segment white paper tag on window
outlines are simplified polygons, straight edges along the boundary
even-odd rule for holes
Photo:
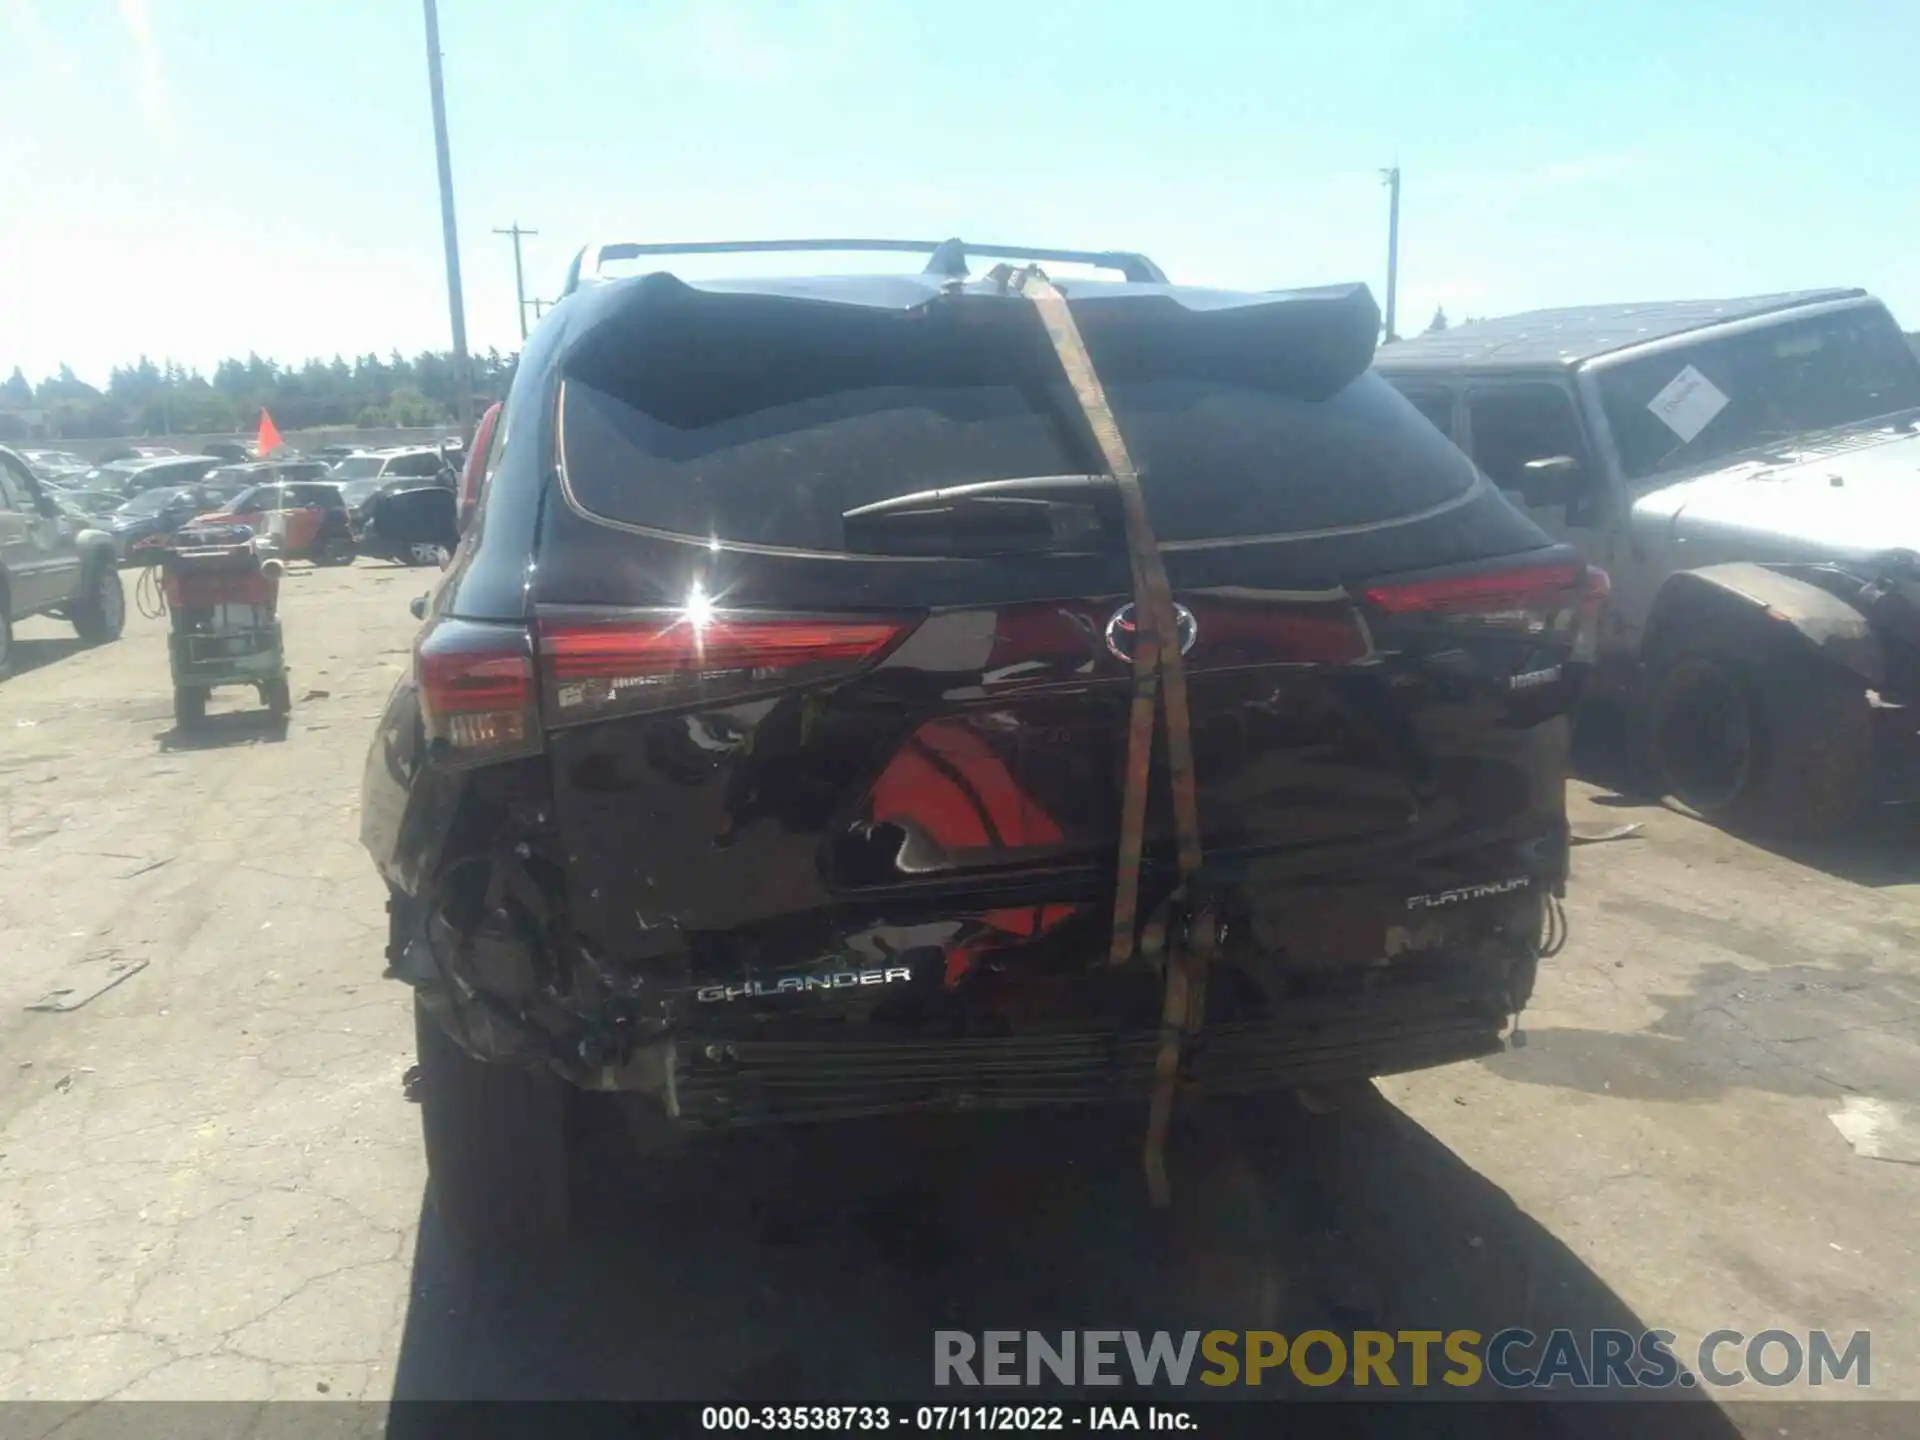
[[[1648,404],[1648,409],[1674,432],[1683,443],[1690,442],[1729,404],[1729,398],[1689,363]]]

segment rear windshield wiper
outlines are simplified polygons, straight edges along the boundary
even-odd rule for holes
[[[1110,477],[1074,475],[1031,477],[982,482],[894,497],[844,512],[845,544],[854,553],[972,556],[1081,552],[1102,548],[1116,518]]]

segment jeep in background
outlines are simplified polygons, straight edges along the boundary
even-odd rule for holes
[[[30,467],[13,451],[0,446],[0,678],[6,674],[12,657],[14,621],[37,613],[54,614],[70,621],[83,641],[101,643],[118,638],[125,623],[125,596],[117,566],[114,540],[102,531],[82,526],[38,482]]]
[[[1736,299],[1601,306],[1525,313],[1395,342],[1380,350],[1376,368],[1543,528],[1607,569],[1613,583],[1595,688],[1626,699],[1632,752],[1646,778],[1705,816],[1760,833],[1809,838],[1842,830],[1870,799],[1909,801],[1920,796],[1915,721],[1920,685],[1920,366],[1888,310],[1861,290],[1827,290]]]

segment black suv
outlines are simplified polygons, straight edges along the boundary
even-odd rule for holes
[[[1061,283],[1136,466],[1178,613],[1204,865],[1180,888],[1165,745],[1154,750],[1135,933],[1115,947],[1137,585],[1109,468],[1036,305],[1003,268],[969,279],[964,245],[947,241],[922,274],[691,283],[664,273],[578,281],[528,344],[502,418],[482,443],[480,509],[425,611],[412,665],[382,715],[363,783],[363,839],[391,888],[391,972],[414,987],[431,1189],[450,1229],[477,1237],[552,1227],[566,1212],[569,1118],[582,1090],[616,1092],[639,1124],[670,1132],[884,1113],[1144,1099],[1153,1089],[1170,954],[1205,890],[1214,951],[1201,1024],[1179,1058],[1194,1087],[1239,1092],[1349,1081],[1491,1053],[1528,996],[1566,869],[1565,721],[1606,580],[1544,535],[1370,367],[1379,315],[1364,286],[1250,295],[1173,287],[1141,256],[991,249],[986,254],[1111,265],[1124,279]]]
[[[13,622],[39,612],[65,617],[87,643],[101,643],[119,638],[125,622],[125,597],[117,567],[114,541],[107,533],[76,521],[38,482],[30,467],[13,451],[0,447],[0,677],[5,675],[11,659]]]

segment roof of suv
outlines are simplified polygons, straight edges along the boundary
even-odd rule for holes
[[[1601,355],[1711,326],[1830,301],[1866,298],[1866,291],[1857,288],[1812,290],[1718,300],[1684,300],[1587,306],[1529,311],[1399,340],[1381,347],[1375,363],[1380,370],[1501,370],[1519,368],[1574,368]]]

